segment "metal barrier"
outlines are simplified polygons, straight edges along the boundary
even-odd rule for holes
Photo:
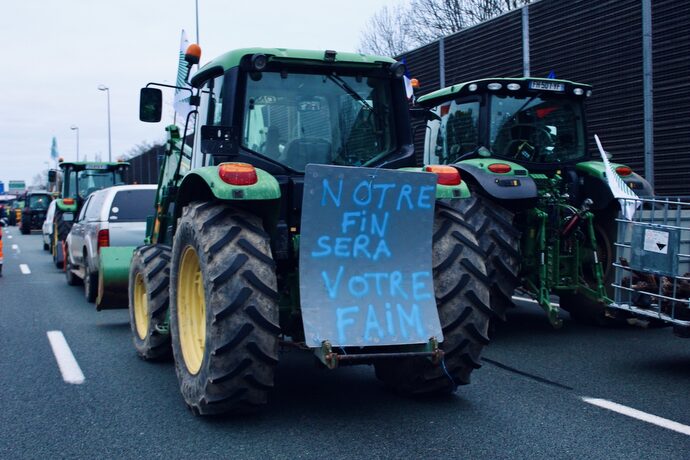
[[[690,197],[682,197],[666,198],[657,197],[648,199],[638,199],[638,206],[632,221],[618,217],[618,236],[615,244],[617,255],[615,263],[614,303],[609,307],[627,311],[638,317],[653,318],[673,325],[675,334],[685,337],[690,337]]]

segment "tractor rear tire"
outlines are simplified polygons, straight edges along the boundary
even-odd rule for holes
[[[28,213],[24,213],[23,216],[20,227],[20,233],[24,235],[32,234],[31,233],[31,215]]]
[[[278,362],[279,315],[276,270],[270,247],[270,237],[263,229],[261,219],[247,212],[237,210],[226,204],[215,202],[193,202],[184,209],[174,238],[171,269],[170,304],[171,337],[176,370],[182,394],[188,407],[196,414],[245,413],[254,411],[267,402],[268,391],[274,386],[274,369]]]
[[[154,244],[141,247],[135,251],[130,267],[129,278],[129,314],[134,346],[139,357],[145,360],[162,360],[169,359],[172,354],[170,335],[168,331],[169,283],[171,252],[171,247],[164,245]]]
[[[400,360],[388,360],[377,362],[375,368],[377,377],[388,386],[403,394],[417,395],[451,394],[458,386],[470,383],[470,373],[481,366],[480,357],[483,347],[489,343],[488,332],[489,318],[496,315],[489,305],[490,295],[490,281],[486,274],[484,255],[470,227],[465,224],[460,213],[445,202],[437,202],[435,214],[432,255],[435,296],[444,339],[440,346],[444,353],[443,362],[435,366],[430,360],[421,358],[407,358]]]
[[[456,205],[464,220],[472,226],[480,246],[486,255],[486,264],[487,274],[491,282],[490,293],[492,310],[504,321],[507,309],[514,306],[512,299],[515,289],[520,286],[520,246],[521,232],[514,226],[514,214],[509,210],[474,192],[471,198],[460,200]]]
[[[58,260],[57,254],[58,250],[58,245],[61,245],[66,238],[72,226],[72,222],[68,222],[64,220],[63,212],[56,210],[55,213],[53,229],[53,259],[54,263],[57,268],[63,268],[63,262]],[[66,259],[66,254],[64,256]]]

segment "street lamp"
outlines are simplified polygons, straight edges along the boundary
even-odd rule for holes
[[[79,127],[75,125],[73,125],[69,127],[71,130],[76,131],[76,161],[79,162]]]
[[[111,132],[110,109],[110,103],[109,88],[102,84],[98,86],[98,90],[102,91],[106,91],[107,95],[107,100],[108,122],[108,135],[109,157],[109,162],[112,161],[111,137]]]

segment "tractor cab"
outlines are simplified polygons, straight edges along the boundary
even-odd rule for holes
[[[431,133],[427,138],[428,163],[453,163],[463,159],[479,156],[487,149],[493,157],[502,158],[522,164],[530,168],[556,168],[588,159],[584,110],[584,101],[591,93],[591,86],[562,80],[518,78],[514,79],[485,79],[451,86],[422,97],[418,101],[421,106],[428,108],[436,115],[434,122],[430,123]]]
[[[124,174],[129,167],[129,163],[117,162],[108,163],[94,162],[63,162],[59,164],[61,171],[61,197],[64,201],[65,198],[75,200],[82,204],[90,194],[98,190],[116,185],[121,185],[125,183]]]

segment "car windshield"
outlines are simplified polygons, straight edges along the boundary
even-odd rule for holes
[[[585,156],[584,130],[581,104],[576,101],[560,98],[545,99],[540,95],[529,97],[519,97],[495,95],[491,98],[490,113],[490,148],[495,155],[517,160],[544,163],[556,163],[577,160]]]
[[[45,195],[31,195],[29,199],[29,207],[35,210],[46,210],[48,207],[51,200],[50,200],[49,196]]]
[[[242,146],[250,150],[302,172],[308,163],[349,165],[365,165],[395,149],[395,139],[390,79],[370,77],[338,75],[334,73],[326,75],[264,72],[253,78],[248,76],[243,119]]]

